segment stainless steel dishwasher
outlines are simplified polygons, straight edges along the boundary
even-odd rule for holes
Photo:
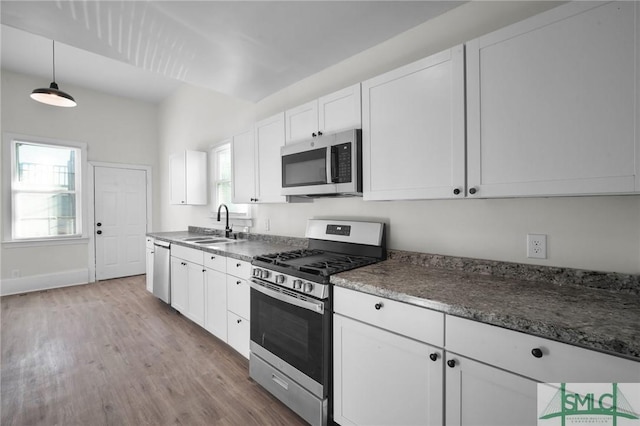
[[[153,294],[166,303],[171,303],[170,280],[170,242],[155,240],[154,245],[153,285]]]

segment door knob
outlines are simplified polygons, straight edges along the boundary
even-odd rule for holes
[[[98,235],[102,234],[102,232],[103,231],[99,230],[97,232]]]

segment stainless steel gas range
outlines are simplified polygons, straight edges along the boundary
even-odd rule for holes
[[[310,219],[307,224],[306,236],[309,240],[309,248],[255,257],[253,261],[251,284],[250,376],[257,382],[312,425],[326,425],[328,421],[330,394],[332,304],[329,280],[331,275],[386,259],[384,223]]]

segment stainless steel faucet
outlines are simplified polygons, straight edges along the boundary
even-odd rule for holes
[[[220,204],[218,208],[217,215],[217,221],[221,221],[221,208],[224,207],[226,211],[226,218],[225,233],[225,237],[228,238],[230,237],[231,229],[229,226],[229,211],[228,207],[224,204]]]

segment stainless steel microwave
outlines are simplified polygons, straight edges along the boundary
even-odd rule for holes
[[[282,185],[282,195],[306,196],[361,195],[362,191],[362,178],[361,129],[353,129],[332,134],[325,134],[303,141],[281,147]]]

